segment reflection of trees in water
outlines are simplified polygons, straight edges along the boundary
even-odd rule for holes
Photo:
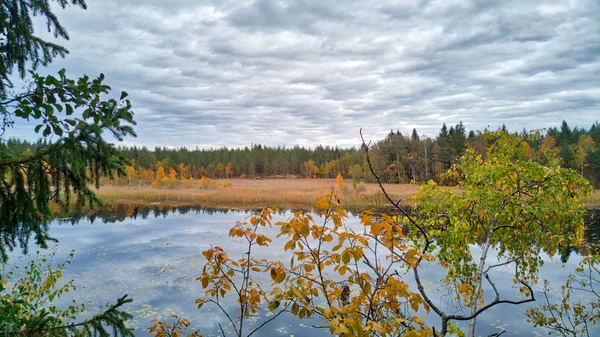
[[[586,230],[585,233],[585,243],[583,247],[576,247],[570,246],[559,248],[558,252],[561,258],[561,262],[566,263],[573,252],[581,256],[587,256],[593,253],[600,253],[600,209],[589,209],[585,217]]]
[[[165,205],[135,206],[127,204],[116,204],[107,206],[99,210],[73,212],[67,217],[58,218],[58,222],[62,224],[75,224],[81,220],[85,219],[92,223],[98,220],[104,223],[112,223],[124,221],[129,218],[136,219],[147,219],[148,217],[159,218],[177,214],[184,215],[189,213],[196,214],[210,215],[217,214],[227,214],[231,212],[235,212],[240,213],[242,219],[252,211],[242,210],[204,208],[200,206],[169,206]],[[562,262],[567,262],[572,252],[584,256],[594,252],[600,252],[600,209],[589,210],[586,216],[586,222],[587,228],[585,234],[586,245],[582,248],[571,247],[563,247],[558,250]],[[283,211],[278,214],[285,214]]]
[[[559,254],[562,263],[566,263],[573,252],[581,256],[587,256],[593,253],[600,253],[600,209],[588,209],[588,212],[585,216],[585,222],[586,226],[585,237],[584,236],[585,243],[583,247],[563,246],[558,247],[552,252],[547,251],[548,254]],[[398,224],[401,226],[403,234],[406,235],[408,231],[408,227],[404,224]],[[375,215],[375,219],[380,220],[384,219],[381,216]],[[410,211],[409,207],[406,211]]]
[[[587,227],[585,235],[586,242],[590,249],[594,252],[600,252],[600,209],[595,209],[593,210],[589,210],[586,216],[586,223]]]
[[[194,214],[212,215],[215,214],[227,214],[233,212],[241,214],[240,220],[249,214],[253,210],[239,210],[223,209],[205,208],[201,206],[170,206],[161,204],[145,206],[136,206],[128,204],[113,204],[97,210],[82,210],[70,212],[68,216],[64,215],[57,216],[57,221],[61,224],[69,224],[74,225],[82,220],[86,220],[92,223],[98,220],[104,223],[110,223],[121,222],[127,219],[146,219],[150,217],[156,218],[179,214],[184,215],[189,213]],[[277,214],[283,214],[286,212],[282,211]]]
[[[147,219],[148,217],[159,218],[177,214],[184,215],[189,213],[210,215],[215,214],[226,214],[234,211],[226,209],[218,209],[204,208],[200,206],[170,206],[162,205],[140,206],[135,206],[127,204],[113,204],[98,210],[82,210],[71,212],[68,217],[58,217],[58,222],[62,224],[70,224],[74,225],[78,222],[84,219],[92,223],[98,220],[104,223],[110,223],[121,222],[127,219]],[[247,211],[236,211],[242,213],[247,213]]]

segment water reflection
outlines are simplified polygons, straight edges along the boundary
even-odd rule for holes
[[[74,225],[83,220],[91,222],[100,221],[104,223],[108,223],[121,222],[127,219],[146,219],[149,217],[159,218],[160,217],[164,218],[169,215],[176,214],[184,215],[189,213],[194,214],[205,214],[209,215],[216,214],[226,214],[233,212],[240,214],[248,214],[252,211],[206,208],[199,206],[177,206],[175,207],[161,204],[146,206],[136,206],[128,204],[112,204],[101,209],[84,211],[80,210],[71,212],[68,216],[56,218],[60,224],[70,224]]]
[[[68,218],[58,219],[52,223],[50,234],[61,241],[57,248],[59,259],[75,249],[75,258],[67,270],[70,276],[76,277],[77,293],[72,296],[78,300],[101,304],[114,300],[125,293],[136,300],[128,309],[136,317],[132,324],[137,329],[136,334],[143,336],[152,319],[168,319],[171,314],[181,315],[193,322],[193,328],[200,329],[205,336],[218,336],[218,323],[229,327],[222,315],[209,305],[197,311],[194,300],[204,295],[200,285],[195,279],[199,275],[205,262],[201,252],[211,246],[225,246],[230,256],[241,256],[244,248],[240,241],[230,239],[227,234],[232,225],[248,216],[251,212],[225,210],[205,209],[201,207],[132,207],[125,204],[100,211],[75,214]],[[485,336],[501,327],[508,329],[511,336],[532,336],[543,334],[543,330],[534,330],[524,317],[525,306],[501,306],[494,308],[478,320],[478,334]],[[319,325],[318,321],[300,321],[291,316],[283,315],[260,331],[259,336],[303,336],[309,334],[316,336],[329,336],[327,329],[311,329],[310,325]],[[580,259],[580,252],[571,248],[560,253],[561,257],[553,258],[544,255],[545,264],[540,277],[549,279],[556,287],[563,283],[568,273],[574,269]],[[588,213],[587,250],[597,250],[600,245],[600,211]],[[436,282],[442,277],[440,268],[434,265],[425,266],[422,273],[429,291],[436,292]],[[269,250],[256,251],[259,257],[263,256],[273,259],[290,260],[282,248],[283,243],[275,241]],[[519,296],[511,287],[510,274],[500,270],[494,275],[498,285],[504,286],[500,291],[509,296]],[[275,217],[276,221],[283,220],[290,216],[290,212],[280,212]],[[350,226],[359,227],[358,217],[351,216],[348,221]],[[265,317],[257,317],[250,328],[262,322]],[[438,300],[443,303],[445,294],[440,291]],[[430,318],[432,323],[438,323],[437,318]],[[270,229],[272,237],[276,229]],[[236,311],[232,303],[231,312]],[[458,311],[465,308],[454,308]]]

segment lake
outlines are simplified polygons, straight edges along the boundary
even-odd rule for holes
[[[193,329],[198,329],[206,336],[218,336],[218,322],[227,328],[226,319],[209,304],[198,310],[195,303],[196,298],[205,297],[200,283],[194,279],[200,275],[205,261],[201,252],[212,246],[220,246],[226,249],[230,257],[239,258],[245,247],[238,241],[230,239],[227,235],[230,227],[251,214],[244,211],[218,211],[187,207],[178,209],[160,208],[129,209],[119,208],[76,220],[56,220],[51,223],[50,234],[61,242],[51,248],[57,251],[57,261],[62,261],[71,250],[75,250],[75,255],[64,276],[66,278],[74,277],[78,287],[76,292],[67,294],[65,301],[73,298],[94,304],[87,308],[114,301],[125,293],[135,301],[125,308],[136,318],[130,323],[136,330],[136,335],[145,336],[152,319],[168,320],[173,313],[191,320]],[[498,305],[478,318],[478,334],[485,336],[502,328],[508,330],[506,336],[538,336],[545,333],[542,329],[535,329],[526,321],[523,313],[529,306]],[[321,323],[317,320],[298,320],[290,315],[282,315],[259,331],[256,336],[330,336],[327,329],[319,329],[310,327]],[[557,289],[581,259],[575,252],[571,253],[564,264],[559,257],[551,258],[544,256],[546,262],[540,276],[549,280]],[[599,212],[590,217],[590,229],[587,234],[588,243],[595,246],[600,238]],[[434,265],[425,267],[421,274],[431,291],[436,288],[436,280],[440,278],[439,268]],[[506,270],[499,270],[494,276],[501,293],[517,296],[511,288]],[[289,260],[289,255],[284,253],[281,242],[275,241],[270,249],[257,252],[273,259]],[[359,228],[358,217],[350,215],[348,222],[351,227]],[[284,220],[291,215],[285,212],[275,215],[275,221]],[[439,318],[433,317],[427,319],[439,326]],[[252,324],[259,324],[262,318],[257,318]],[[437,300],[445,301],[443,292]],[[413,277],[407,276],[408,283]],[[27,258],[21,258],[21,263]]]

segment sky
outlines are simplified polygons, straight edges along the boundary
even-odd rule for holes
[[[88,10],[77,8],[57,9],[56,14],[70,34],[70,41],[57,41],[71,50],[67,58],[56,60],[40,73],[55,73],[63,67],[71,77],[104,73],[114,92],[128,91],[134,108],[138,137],[125,140],[126,145],[182,147],[242,147],[252,144],[350,147],[360,145],[359,129],[363,128],[366,139],[382,139],[393,129],[408,135],[415,127],[420,135],[436,137],[443,122],[450,126],[462,121],[467,130],[494,129],[504,124],[512,131],[556,127],[565,119],[571,127],[589,128],[600,116],[600,2],[596,0],[524,1],[461,1],[449,0],[427,1],[307,0],[303,1],[87,0]],[[25,136],[27,125],[22,124],[9,131],[8,135]],[[37,34],[46,37],[44,25],[38,24]]]

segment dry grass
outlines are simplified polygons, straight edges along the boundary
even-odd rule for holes
[[[583,199],[583,203],[589,208],[596,208],[600,207],[600,190],[595,190],[591,195]]]
[[[211,208],[246,209],[258,208],[266,205],[283,209],[304,209],[312,207],[317,197],[324,195],[330,192],[335,185],[335,179],[267,179],[263,180],[236,179],[229,180],[232,184],[230,188],[216,187],[212,189],[203,188],[200,184],[183,185],[176,188],[157,188],[149,186],[123,186],[107,185],[100,188],[96,193],[106,204],[121,204],[126,203],[142,205],[154,204],[179,205],[198,205]],[[342,190],[334,190],[342,198],[342,205],[349,210],[360,210],[370,208],[384,208],[388,204],[376,184],[364,184],[361,192],[355,192],[350,183],[347,182]],[[410,195],[418,191],[419,185],[385,185],[387,191],[395,198],[401,198],[408,201]]]
[[[262,180],[240,179],[229,180],[233,184],[229,187],[215,187],[208,189],[196,182],[189,185],[184,185],[174,188],[159,188],[148,186],[124,186],[106,185],[97,190],[97,194],[107,205],[122,204],[146,205],[159,204],[172,206],[195,205],[211,208],[234,209],[255,209],[263,206],[276,207],[282,209],[306,209],[312,207],[317,197],[327,194],[335,187],[335,179],[266,179]],[[359,211],[370,208],[382,209],[389,206],[377,184],[363,184],[359,192],[355,192],[351,183],[346,182],[343,190],[334,189],[341,198],[343,207],[352,211]],[[401,198],[406,204],[410,202],[410,195],[419,191],[420,185],[396,184],[386,184],[385,188],[394,199]],[[600,206],[600,189],[584,200],[585,205],[591,208]]]

